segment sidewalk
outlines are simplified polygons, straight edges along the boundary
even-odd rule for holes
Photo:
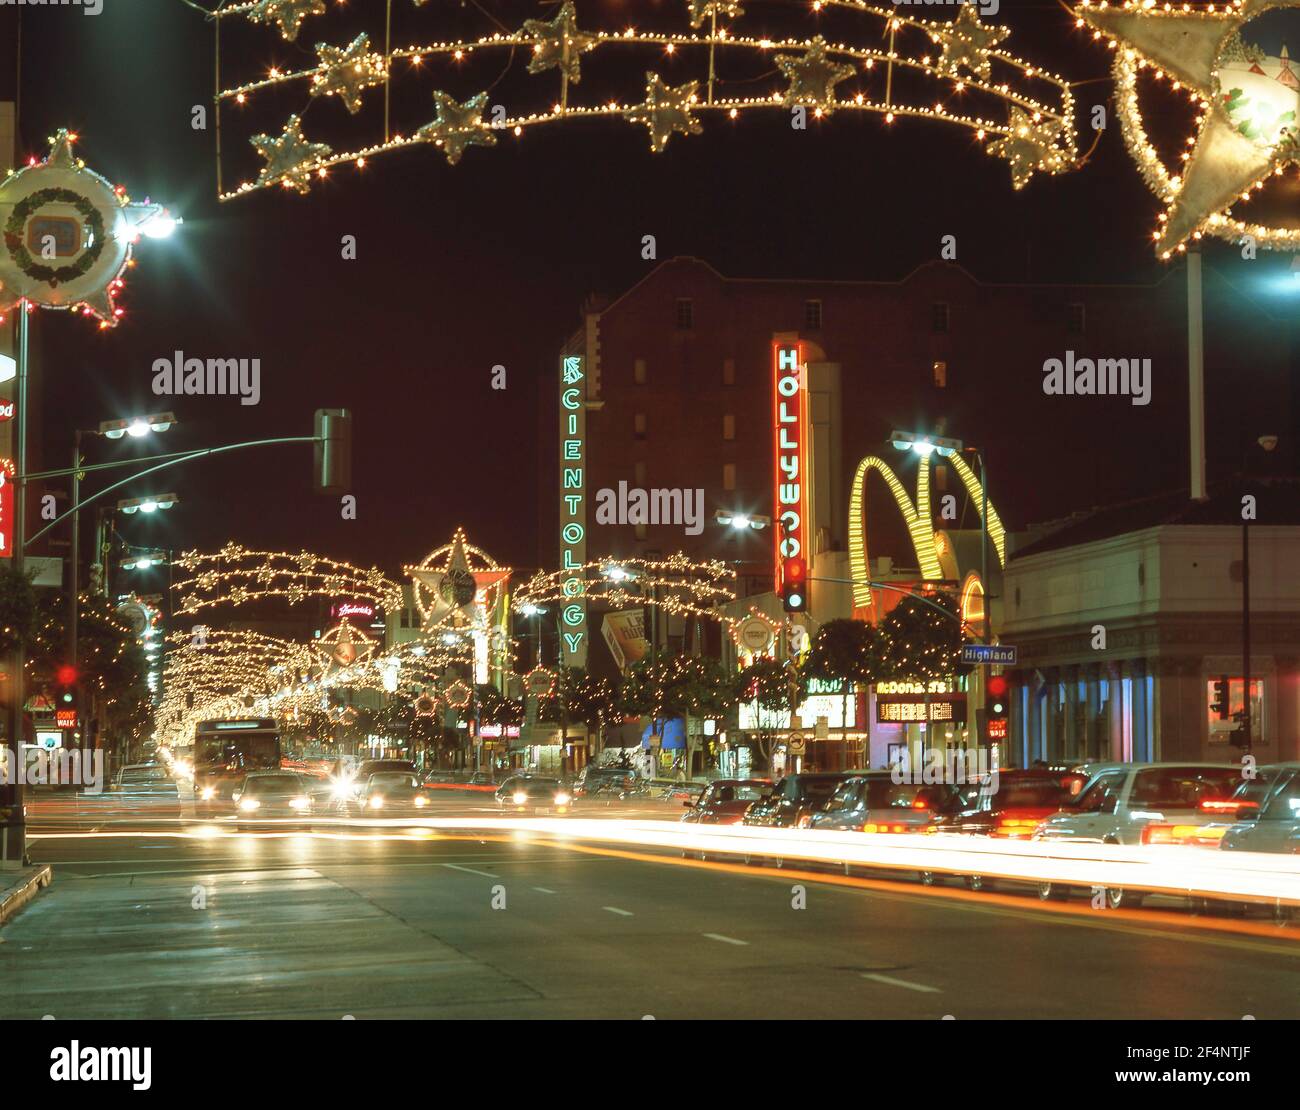
[[[0,870],[0,926],[14,915],[44,887],[48,886],[53,880],[52,868],[48,865],[22,867],[15,870]]]

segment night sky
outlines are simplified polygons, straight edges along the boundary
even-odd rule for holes
[[[45,387],[44,464],[63,465],[73,428],[138,412],[174,409],[185,425],[164,437],[168,448],[308,432],[315,407],[347,406],[355,413],[357,522],[341,521],[337,499],[311,496],[309,448],[282,447],[183,468],[150,493],[174,488],[185,504],[164,518],[126,523],[127,535],[141,544],[212,549],[232,538],[253,547],[312,550],[394,572],[446,540],[459,523],[501,562],[524,567],[536,562],[536,406],[539,375],[548,374],[588,292],[618,294],[646,272],[640,237],[655,234],[660,257],[698,255],[728,276],[898,279],[935,254],[942,234],[958,235],[961,263],[980,280],[1150,281],[1162,271],[1148,244],[1157,209],[1112,124],[1086,168],[1012,192],[1007,165],[984,155],[970,133],[946,125],[843,113],[796,133],[779,111],[729,122],[710,114],[702,136],[675,136],[664,155],[651,155],[644,128],[602,121],[548,127],[467,152],[458,167],[428,148],[377,159],[363,173],[342,166],[304,198],[276,189],[217,204],[213,132],[191,129],[192,106],[212,104],[213,30],[201,14],[177,0],[108,0],[94,19],[74,8],[24,10],[20,125],[23,150],[43,155],[46,136],[62,125],[79,132],[85,161],[139,198],[149,194],[186,218],[173,242],[143,244],[123,301],[129,315],[115,332],[54,312],[42,316]],[[1081,115],[1110,94],[1108,52],[1081,33],[1058,3],[1004,3],[999,19],[1014,29],[1009,48],[1083,84],[1077,91]],[[303,110],[307,134],[345,148],[349,129],[380,129],[382,90],[372,90],[355,122],[336,101],[311,104],[301,88],[261,94],[247,110],[226,110],[224,142],[227,184],[257,172],[248,137],[260,130],[278,133],[289,113]],[[226,85],[261,76],[270,65],[311,64],[316,41],[344,44],[363,26],[382,43],[382,0],[353,0],[343,13],[309,19],[295,45],[235,18],[223,40]],[[151,362],[178,349],[193,357],[260,357],[262,403],[242,408],[235,398],[154,398]],[[442,86],[465,98],[497,79],[499,63],[456,74],[441,60],[394,95],[395,128],[409,132],[432,117],[431,89]],[[405,0],[395,3],[396,42],[432,41],[457,27],[491,28],[475,7],[438,0],[419,10]],[[649,9],[641,23],[685,29],[684,0],[640,4],[579,2],[580,22],[620,26]],[[584,69],[584,86],[631,96],[650,64],[673,78],[676,60],[625,58]],[[806,8],[749,0],[750,28],[813,33],[818,21]],[[554,95],[555,75],[523,76],[521,58],[492,100]],[[506,28],[554,13],[554,5],[483,0]],[[1157,123],[1183,136],[1190,114],[1174,99]],[[1004,475],[1000,505],[1014,507],[1016,486],[1033,475]],[[1242,268],[1232,247],[1215,248],[1214,266]],[[340,238],[357,236],[359,260],[341,260]],[[509,389],[490,389],[493,365],[507,367]],[[1285,258],[1253,263],[1282,274]]]

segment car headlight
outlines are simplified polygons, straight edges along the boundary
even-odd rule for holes
[[[572,799],[568,793],[561,791],[554,796],[554,800],[555,804],[561,806],[568,805]]]
[[[428,798],[421,796],[417,796],[414,800],[414,806],[421,807],[427,806],[428,802]]]
[[[368,800],[368,805],[372,808],[377,809],[382,807],[384,803],[384,798],[380,795],[373,795]]]
[[[528,799],[528,795],[524,792],[522,791],[514,793],[513,798],[514,803],[518,805],[522,805],[526,803]]]
[[[260,800],[245,797],[240,799],[238,805],[241,810],[248,812],[257,810],[260,806]]]
[[[310,799],[305,796],[300,796],[290,799],[290,807],[296,810],[303,810],[309,808],[311,804]]]
[[[331,796],[337,799],[344,799],[350,797],[354,793],[352,781],[343,779],[334,779],[331,783]]]
[[[214,799],[216,795],[216,789],[211,786],[206,786],[201,789],[200,796],[201,800],[205,801],[209,801]]]

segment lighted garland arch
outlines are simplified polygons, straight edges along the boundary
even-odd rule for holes
[[[811,0],[813,13],[848,12],[870,21],[866,44],[827,41],[823,37],[775,39],[735,29],[746,15],[741,0],[678,0],[687,29],[588,30],[579,26],[574,0],[566,0],[553,20],[527,19],[518,30],[397,47],[391,39],[394,0],[384,0],[373,8],[385,14],[383,49],[375,49],[367,32],[343,46],[317,44],[318,64],[298,69],[271,68],[265,77],[219,89],[216,99],[218,137],[223,105],[245,105],[252,96],[280,86],[303,86],[311,102],[335,97],[355,116],[370,89],[383,89],[384,125],[381,140],[342,151],[305,137],[301,115],[290,116],[281,135],[255,135],[250,141],[266,162],[257,178],[225,191],[218,140],[218,194],[223,201],[275,185],[307,193],[313,179],[344,163],[363,168],[374,157],[423,144],[437,145],[454,165],[469,146],[495,146],[500,138],[543,125],[577,120],[618,119],[648,128],[652,151],[660,152],[674,134],[697,134],[703,129],[698,116],[721,113],[732,119],[753,111],[803,107],[819,118],[838,111],[874,113],[891,123],[898,117],[932,118],[966,128],[1012,168],[1013,188],[1021,188],[1035,172],[1054,174],[1072,169],[1077,159],[1073,96],[1066,80],[1000,49],[1010,29],[981,21],[974,4],[961,5],[952,21],[917,18],[895,7],[856,0]],[[437,116],[402,133],[391,130],[390,95],[397,65],[419,73],[426,60],[444,58],[459,62],[480,54],[503,54],[503,75],[521,47],[528,51],[528,74],[559,73],[558,89],[545,106],[530,112],[494,112],[488,121],[489,90],[480,90],[464,100],[440,88],[433,92]],[[278,28],[284,40],[295,41],[305,19],[326,14],[325,0],[247,0],[209,13],[217,28],[219,87],[222,25],[235,17]],[[615,50],[628,55],[641,100],[605,96],[580,103],[573,100],[586,57]],[[740,56],[773,61],[780,77],[752,95],[728,95],[719,64]],[[646,51],[691,58],[693,78],[672,86],[646,64]],[[948,100],[970,92],[1005,110],[998,118],[951,106]],[[896,76],[917,74],[936,85],[933,97],[901,96]],[[1047,86],[1032,93],[1000,78],[1013,75],[1017,82]],[[842,94],[837,86],[856,78],[860,87]],[[752,74],[735,83],[753,86]]]

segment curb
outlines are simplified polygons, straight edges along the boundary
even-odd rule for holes
[[[9,887],[0,897],[0,925],[2,925],[38,894],[41,889],[49,885],[53,878],[52,868],[47,864],[37,867],[27,869],[28,875],[16,885]]]

